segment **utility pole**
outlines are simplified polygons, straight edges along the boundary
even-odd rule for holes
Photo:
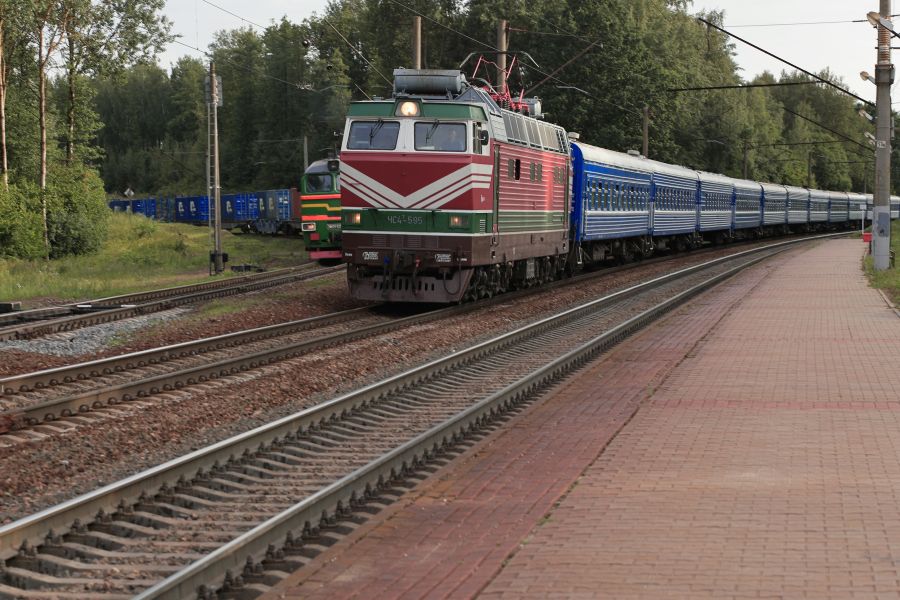
[[[894,68],[891,62],[891,31],[879,24],[878,29],[878,42],[877,63],[875,67],[875,81],[877,89],[876,104],[876,152],[875,181],[873,215],[873,253],[875,270],[887,270],[890,265],[890,166],[891,144],[891,104],[890,87],[894,80]],[[883,19],[890,19],[891,11],[891,0],[880,0],[880,14]]]
[[[308,153],[308,138],[307,134],[304,134],[303,139],[303,157],[304,173],[309,166]]]
[[[806,187],[809,188],[811,187],[811,174],[812,158],[812,154],[810,150],[807,157],[807,183]]]
[[[645,104],[642,111],[643,120],[642,127],[643,142],[642,149],[642,153],[645,158],[649,158],[649,133],[650,111],[649,106]]]
[[[214,274],[221,274],[224,270],[221,229],[221,196],[219,162],[218,136],[217,129],[217,109],[220,103],[218,79],[216,75],[214,62],[210,61],[209,87],[210,91],[209,100],[209,130],[210,134],[209,143],[210,168],[212,176],[210,181],[211,187],[211,193],[209,197],[209,209],[211,226],[213,230],[214,248],[211,254],[211,266]]]
[[[507,35],[508,21],[502,18],[498,24],[497,35],[498,58],[497,62],[498,70],[498,92],[502,94],[506,90],[507,84],[506,78],[507,58]]]
[[[418,70],[422,68],[422,20],[421,16],[415,16],[413,20],[413,68]]]
[[[748,165],[749,143],[744,139],[743,146],[743,178],[746,179],[748,178]]]

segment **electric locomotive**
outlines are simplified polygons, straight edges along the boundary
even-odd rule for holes
[[[326,261],[341,260],[341,194],[339,176],[339,164],[337,159],[324,159],[311,163],[302,176],[299,191],[299,210],[294,210],[294,215],[299,215],[301,231],[304,239],[305,247],[311,260]]]
[[[341,155],[342,242],[351,293],[356,298],[378,301],[451,302],[488,297],[508,289],[536,285],[560,276],[565,271],[568,251],[570,167],[568,139],[563,128],[539,120],[541,104],[534,100],[516,102],[517,111],[501,108],[487,90],[469,85],[460,71],[396,69],[393,98],[351,103],[345,125]]]

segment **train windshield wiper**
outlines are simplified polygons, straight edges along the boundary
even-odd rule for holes
[[[377,123],[372,129],[369,135],[370,141],[370,145],[377,134],[384,125],[384,119],[378,119]]]
[[[434,124],[433,124],[426,135],[425,140],[426,144],[431,140],[437,128],[440,124],[440,120],[435,120]]]

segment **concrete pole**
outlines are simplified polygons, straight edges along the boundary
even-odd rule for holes
[[[743,178],[746,179],[748,178],[748,163],[749,143],[745,140],[743,143]]]
[[[649,121],[650,123],[649,109],[649,105],[644,105],[642,112],[643,119],[642,128],[643,141],[642,150],[643,157],[649,158]]]
[[[811,174],[812,158],[812,154],[810,150],[807,159],[807,182],[806,187],[809,188],[811,187]]]
[[[498,92],[502,94],[506,90],[507,84],[506,78],[507,60],[507,31],[508,21],[502,18],[498,24],[497,35],[497,47],[499,51],[497,60],[498,70]]]
[[[877,90],[876,103],[876,156],[873,219],[873,246],[874,266],[876,270],[887,270],[890,266],[890,166],[891,144],[891,104],[890,87],[894,79],[894,69],[892,64],[890,47],[891,39],[890,31],[879,25],[878,30],[878,61],[875,68],[875,78]],[[891,9],[891,0],[880,0],[880,13],[884,19],[890,19]]]
[[[210,76],[212,119],[212,147],[213,195],[210,199],[210,211],[213,216],[214,240],[214,269],[216,274],[222,273],[224,269],[222,250],[221,221],[221,197],[217,121],[218,89],[214,63],[210,62]]]
[[[308,153],[308,136],[304,133],[303,140],[303,159],[304,173],[309,166]]]
[[[415,16],[413,26],[413,69],[422,69],[422,18],[419,16]]]

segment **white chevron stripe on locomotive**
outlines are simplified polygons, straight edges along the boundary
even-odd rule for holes
[[[471,189],[485,189],[490,187],[492,164],[469,164],[447,175],[408,195],[403,195],[388,187],[349,165],[341,163],[341,185],[375,207],[386,208],[402,208],[437,209],[462,193]]]

